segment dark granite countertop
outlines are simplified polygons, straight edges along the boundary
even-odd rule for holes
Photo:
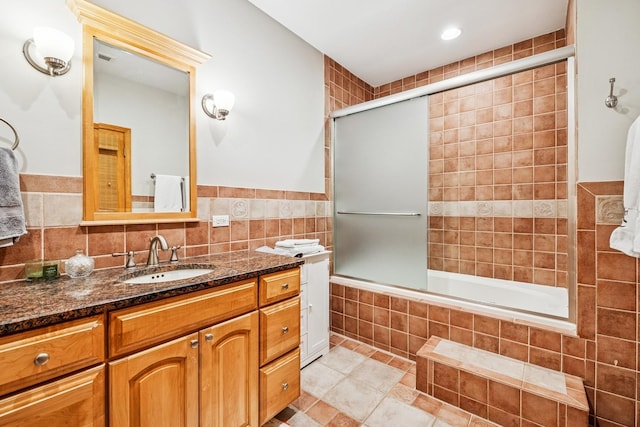
[[[6,335],[48,325],[118,309],[226,284],[296,267],[304,263],[302,259],[264,253],[243,251],[225,254],[211,255],[188,258],[180,261],[177,268],[212,268],[213,272],[195,278],[161,283],[139,284],[127,284],[122,281],[131,277],[176,268],[175,264],[161,263],[159,267],[147,268],[143,265],[134,269],[115,268],[95,271],[88,277],[74,279],[64,276],[56,280],[31,282],[24,281],[0,284],[0,336]]]

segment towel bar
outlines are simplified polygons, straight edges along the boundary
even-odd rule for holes
[[[0,121],[4,122],[13,132],[15,137],[14,142],[11,148],[11,150],[15,150],[18,147],[19,143],[19,137],[17,132],[13,126],[7,121],[4,119],[0,118]]]
[[[338,211],[337,214],[360,215],[370,215],[393,216],[421,216],[421,213],[417,212],[372,212],[350,211]]]

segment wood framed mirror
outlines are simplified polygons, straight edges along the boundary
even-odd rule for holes
[[[83,39],[83,98],[82,102],[83,164],[83,225],[90,225],[197,221],[195,117],[195,67],[209,59],[209,55],[85,0],[67,0],[67,5],[82,25]]]

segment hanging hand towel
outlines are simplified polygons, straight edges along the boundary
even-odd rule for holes
[[[20,236],[26,234],[26,226],[24,213],[20,191],[19,176],[17,161],[12,150],[0,146],[0,240],[4,246],[17,242]]]
[[[631,126],[628,133],[626,150],[625,155],[625,173],[624,180],[623,201],[625,212],[623,220],[621,225],[613,231],[610,237],[610,247],[631,256],[640,257],[640,219],[638,216],[638,210],[640,207],[640,118],[638,116]]]
[[[183,200],[182,191],[182,177],[169,175],[156,175],[155,180],[154,211],[157,212],[181,212]]]

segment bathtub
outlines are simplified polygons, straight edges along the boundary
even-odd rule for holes
[[[381,284],[337,275],[331,276],[331,283],[348,286],[399,297],[423,301],[435,305],[467,311],[501,319],[554,329],[572,335],[576,335],[576,325],[568,320],[569,314],[569,298],[567,289],[488,278],[432,270],[428,270],[428,292]]]

